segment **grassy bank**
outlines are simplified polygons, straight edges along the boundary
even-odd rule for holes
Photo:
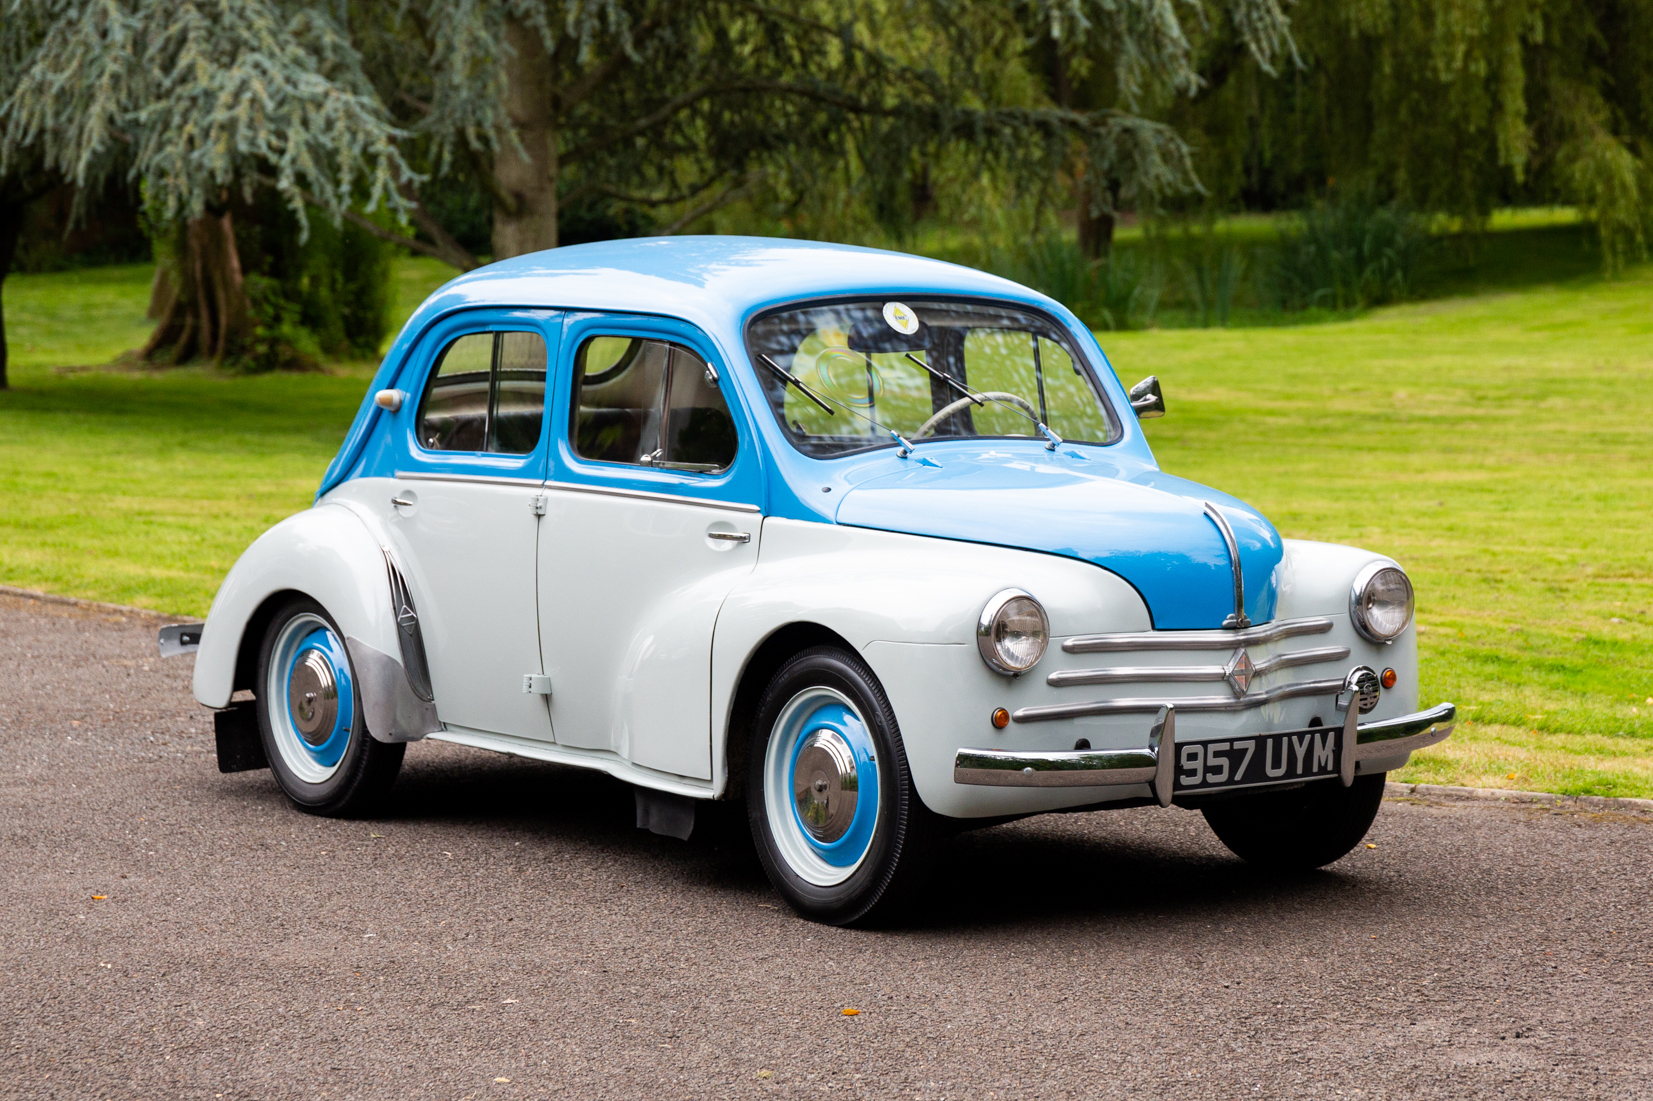
[[[1288,536],[1354,543],[1393,555],[1410,568],[1419,590],[1426,700],[1456,699],[1470,720],[1449,743],[1416,759],[1405,780],[1653,797],[1653,411],[1653,265],[1604,282],[1575,244],[1539,226],[1489,243],[1491,256],[1538,256],[1524,264],[1469,265],[1448,289],[1483,293],[1416,303],[1341,321],[1276,328],[1177,330],[1103,334],[1124,382],[1155,372],[1165,383],[1171,414],[1148,428],[1165,469],[1234,492],[1261,507]],[[138,373],[97,368],[143,340],[149,269],[118,268],[10,278],[5,287],[15,390],[0,394],[0,582],[192,614],[204,612],[225,570],[259,531],[307,504],[359,401],[372,364],[339,364],[326,375],[221,377],[196,369]],[[450,273],[430,261],[398,265],[402,316]]]

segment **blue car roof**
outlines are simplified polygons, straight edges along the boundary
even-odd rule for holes
[[[1100,380],[1116,408],[1128,408],[1128,400],[1089,329],[1058,301],[1008,279],[948,262],[879,249],[801,240],[735,236],[684,236],[595,242],[522,255],[458,276],[433,292],[403,326],[363,399],[354,424],[319,487],[318,498],[349,476],[379,415],[372,394],[392,385],[406,358],[426,330],[447,316],[465,309],[515,307],[647,313],[682,319],[706,333],[731,361],[744,361],[743,332],[747,320],[769,308],[812,298],[873,296],[984,297],[1028,305],[1054,316],[1096,360]],[[1127,418],[1124,437],[1112,450],[1130,455],[1139,464],[1152,467],[1152,458],[1132,418]]]
[[[439,289],[413,314],[408,327],[417,329],[447,311],[472,305],[539,305],[573,308],[659,312],[667,304],[671,313],[711,330],[737,328],[753,313],[780,303],[818,296],[901,293],[985,295],[1025,302],[1059,314],[1067,314],[1058,302],[1007,279],[943,261],[884,250],[811,241],[733,236],[691,236],[617,240],[570,246],[511,258],[460,276]]]

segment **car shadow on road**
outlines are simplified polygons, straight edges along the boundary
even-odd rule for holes
[[[1377,885],[1335,869],[1285,875],[1258,870],[1223,852],[1201,851],[1189,842],[1186,828],[1156,829],[1155,810],[1104,812],[1079,816],[1080,822],[1047,819],[962,834],[942,847],[925,904],[914,914],[913,926],[937,931],[1102,920],[1139,926],[1176,925],[1219,915],[1225,921],[1278,914],[1283,910],[1367,907],[1378,895]]]
[[[1226,920],[1307,907],[1364,907],[1374,901],[1375,884],[1336,869],[1288,876],[1261,872],[1224,853],[1196,818],[1151,808],[1077,815],[1052,815],[960,834],[941,841],[925,900],[890,932],[959,930],[1104,919],[1132,924],[1175,923],[1218,913]],[[744,895],[770,893],[739,804],[705,804],[689,841],[658,837],[636,828],[633,788],[604,774],[544,763],[446,751],[412,759],[380,816],[385,820],[527,834],[558,850],[587,849],[607,862],[621,860],[627,877],[645,876],[660,883],[693,882]]]

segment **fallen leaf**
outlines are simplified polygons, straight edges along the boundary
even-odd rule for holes
[[[1506,779],[1512,779],[1510,780],[1516,779],[1517,774],[1512,772],[1507,775]]]
[[[370,833],[370,838],[384,838],[387,836],[380,834],[374,833]]]
[[[106,900],[107,896],[103,895],[95,895],[90,897],[94,900]]]
[[[507,1077],[497,1077],[492,1080],[496,1084],[509,1084],[512,1080]]]
[[[1370,850],[1375,850],[1377,847],[1374,843],[1367,843],[1365,847]]]
[[[860,1010],[852,1007],[847,1007],[841,1010],[842,1016],[854,1016],[859,1015]]]
[[[767,1079],[773,1077],[773,1071],[766,1069],[761,1069],[756,1072],[756,1077],[762,1079]]]

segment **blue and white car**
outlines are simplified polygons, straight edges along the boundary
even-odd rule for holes
[[[261,535],[227,575],[204,626],[169,628],[162,649],[198,648],[193,694],[217,713],[220,768],[269,767],[295,806],[320,815],[360,812],[395,780],[407,742],[428,738],[605,772],[636,787],[639,825],[686,837],[704,800],[744,799],[759,854],[776,887],[801,914],[837,924],[872,920],[910,900],[946,831],[1049,811],[1175,805],[1201,809],[1226,846],[1255,864],[1304,868],[1333,862],[1360,842],[1379,808],[1385,774],[1451,731],[1452,704],[1420,710],[1411,582],[1394,560],[1357,548],[1285,539],[1245,502],[1161,471],[1138,422],[1165,410],[1154,378],[1126,391],[1090,331],[1058,302],[999,277],[927,259],[861,248],[733,236],[584,244],[500,262],[450,281],[415,311],[384,361],[312,507]]]

